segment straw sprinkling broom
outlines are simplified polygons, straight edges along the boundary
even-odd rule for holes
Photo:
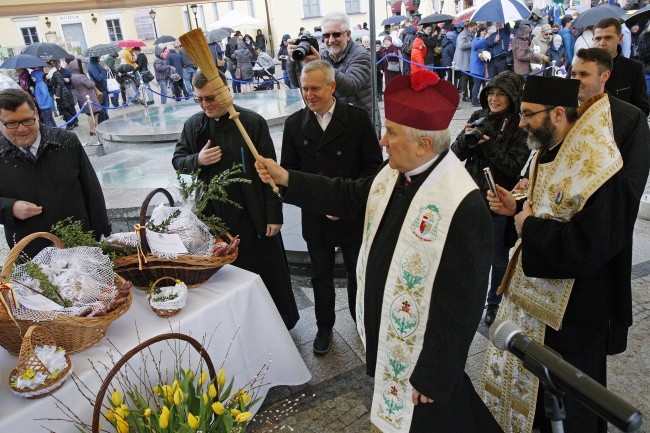
[[[233,98],[227,86],[221,78],[215,64],[203,32],[201,29],[195,29],[180,36],[179,39],[187,54],[192,60],[201,70],[208,80],[213,89],[217,100],[222,107],[227,109],[231,119],[234,121],[252,154],[256,160],[262,162],[262,158],[258,152],[239,118],[240,113],[236,111],[233,105]],[[275,183],[270,182],[274,192],[277,193],[279,190]]]

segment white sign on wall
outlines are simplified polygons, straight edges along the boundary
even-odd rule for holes
[[[73,23],[82,21],[82,15],[78,14],[63,14],[65,15],[61,15],[57,16],[58,22],[62,24],[67,23]]]

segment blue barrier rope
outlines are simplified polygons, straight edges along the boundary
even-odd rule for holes
[[[172,99],[177,101],[182,100],[187,100],[192,98],[192,96],[180,97],[171,96],[168,94],[169,95],[164,95],[154,90],[149,86],[146,86],[148,90],[152,91],[151,92],[160,96],[164,96],[169,99]]]
[[[103,109],[107,109],[112,110],[121,108],[125,107],[129,105],[136,99],[140,92],[140,91],[139,87],[132,98],[123,104],[117,107],[104,106],[98,103],[91,101],[91,103],[95,106],[101,107]],[[109,98],[110,100],[110,95]]]
[[[78,117],[83,111],[86,106],[87,106],[87,102],[85,102],[81,107],[79,112],[77,112],[74,116],[64,123],[60,125],[57,125],[58,128],[64,128],[68,126],[71,122],[75,121]]]

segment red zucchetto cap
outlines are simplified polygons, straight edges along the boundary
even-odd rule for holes
[[[438,75],[428,70],[419,70],[409,75],[400,75],[389,82],[384,93],[386,119],[402,125],[422,130],[433,131],[439,131],[447,129],[457,109],[460,97],[455,86],[448,81],[440,79]]]

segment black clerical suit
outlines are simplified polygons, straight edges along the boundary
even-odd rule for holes
[[[323,131],[314,113],[306,107],[290,116],[285,123],[283,137],[281,165],[285,168],[332,177],[340,177],[353,180],[374,175],[382,162],[382,153],[372,125],[366,112],[359,108],[337,101],[327,128]],[[357,287],[356,276],[356,266],[361,244],[362,221],[338,220],[330,220],[325,214],[302,210],[302,234],[307,244],[312,268],[312,284],[314,291],[316,320],[319,328],[332,328],[335,322],[335,293],[333,277],[335,247],[340,246],[348,277],[347,285],[349,309],[354,319]]]
[[[193,172],[198,168],[198,153],[210,139],[213,146],[220,146],[222,151],[222,159],[213,165],[200,167],[201,171],[199,178],[206,183],[215,176],[238,163],[243,164],[243,173],[239,176],[250,180],[250,184],[234,183],[225,188],[229,199],[240,204],[242,208],[237,208],[229,204],[211,201],[204,212],[208,215],[215,215],[221,218],[232,235],[239,235],[241,240],[238,257],[233,265],[259,274],[267,288],[287,328],[291,330],[298,320],[299,316],[291,285],[287,262],[280,234],[270,237],[266,236],[266,224],[283,224],[282,205],[278,197],[269,186],[262,183],[254,167],[254,159],[235,123],[227,114],[216,120],[208,117],[202,112],[190,117],[185,123],[180,137],[175,149],[172,162],[175,169],[188,173]],[[240,112],[240,119],[260,154],[265,157],[275,159],[274,147],[265,120],[257,113],[235,106],[236,110]]]
[[[610,76],[605,85],[606,92],[616,97],[637,107],[646,114],[646,118],[650,113],[650,103],[648,99],[647,87],[642,64],[635,60],[624,57],[621,53],[621,47],[619,44],[618,49],[618,54],[613,60],[613,69]]]

